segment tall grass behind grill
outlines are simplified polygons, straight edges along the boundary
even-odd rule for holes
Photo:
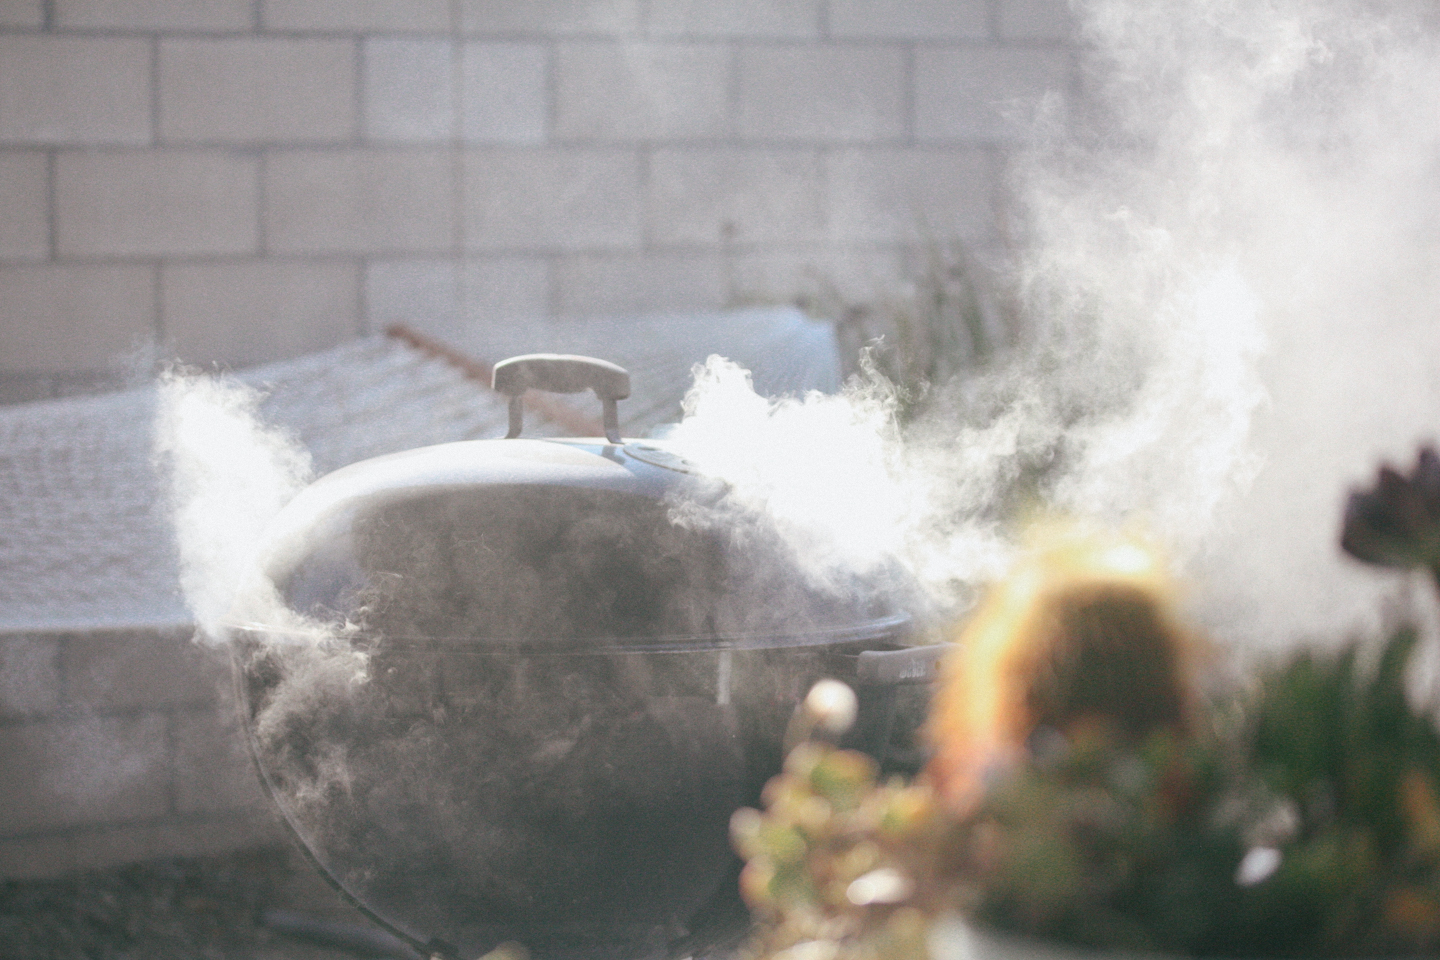
[[[818,291],[801,299],[799,306],[813,315],[835,319],[845,377],[864,372],[881,375],[896,387],[901,421],[912,420],[926,409],[938,389],[959,375],[981,371],[1018,344],[1024,331],[1019,307],[1000,282],[997,272],[984,264],[962,241],[944,241],[931,237],[918,250],[918,267],[911,279],[895,284],[888,292],[861,302],[845,296],[833,276],[819,276]]]

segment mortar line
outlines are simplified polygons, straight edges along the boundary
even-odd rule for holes
[[[372,319],[369,314],[370,300],[368,283],[370,254],[359,254],[349,261],[354,267],[353,281],[356,285],[356,310],[355,331],[358,336],[365,336],[372,332]]]
[[[366,53],[365,38],[357,34],[352,37],[352,54],[355,66],[355,84],[353,90],[354,127],[352,132],[351,145],[358,149],[369,146],[365,109],[365,92],[369,79],[369,59]]]
[[[163,295],[163,283],[164,261],[158,258],[151,263],[152,275],[152,294],[154,301],[152,323],[152,340],[151,347],[157,355],[152,359],[152,366],[165,345],[167,332]]]
[[[47,253],[49,261],[53,264],[59,261],[58,238],[58,224],[57,177],[59,148],[52,147],[45,151],[46,165],[46,212],[48,235]]]
[[[160,37],[158,33],[150,37],[149,115],[149,145],[152,149],[162,147],[161,125],[160,66]]]
[[[159,816],[132,818],[110,821],[90,821],[36,830],[27,830],[0,836],[0,843],[11,841],[41,841],[54,840],[61,841],[89,837],[122,831],[174,825],[192,827],[235,824],[236,813],[243,813],[247,807],[228,807],[221,810],[209,810],[169,813]]]
[[[903,97],[901,118],[904,126],[904,139],[907,146],[914,147],[917,142],[916,102],[917,98],[917,44],[912,41],[903,45],[902,71]]]
[[[727,41],[729,48],[729,75],[727,79],[727,127],[725,143],[732,148],[740,144],[740,114],[741,96],[742,44],[739,38],[732,37]]]
[[[177,777],[178,769],[178,745],[176,733],[176,724],[173,711],[168,709],[161,712],[165,728],[164,738],[168,773],[166,784],[166,807],[169,817],[179,814]]]
[[[646,141],[635,144],[635,157],[638,193],[640,229],[640,254],[647,254],[655,252],[656,245],[647,202],[652,185],[653,169],[653,152],[656,148],[655,141]]]
[[[451,80],[450,138],[451,248],[449,260],[454,279],[451,294],[451,307],[457,320],[464,321],[469,294],[467,275],[464,265],[467,255],[467,233],[465,165],[466,133],[464,126],[467,92],[465,80],[466,44],[462,35],[458,0],[450,0],[450,52]]]
[[[268,192],[266,188],[268,171],[269,151],[266,147],[260,146],[255,149],[255,182],[256,198],[255,221],[256,248],[255,255],[258,260],[269,256],[268,233],[266,225],[269,202]]]
[[[175,710],[198,712],[214,710],[214,699],[185,699],[159,704],[130,704],[109,707],[102,705],[86,704],[69,706],[70,692],[62,658],[57,656],[57,672],[60,676],[61,703],[48,712],[35,711],[9,714],[0,718],[0,730],[10,730],[52,724],[63,724],[92,721],[114,721],[132,723],[157,714]]]

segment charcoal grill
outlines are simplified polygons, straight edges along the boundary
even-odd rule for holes
[[[512,397],[509,438],[424,447],[348,466],[311,484],[278,516],[264,547],[266,575],[281,605],[279,614],[233,627],[236,670],[248,736],[264,783],[297,837],[332,882],[374,918],[424,951],[469,960],[508,940],[553,960],[660,960],[693,954],[744,931],[726,828],[736,807],[756,803],[761,786],[779,769],[783,732],[796,705],[816,679],[839,675],[862,693],[861,738],[883,751],[894,685],[929,679],[933,649],[906,647],[913,630],[904,578],[889,570],[833,592],[806,582],[788,549],[761,518],[737,530],[681,521],[725,496],[725,487],[660,442],[621,439],[615,405],[629,393],[626,371],[594,359],[533,354],[496,365],[495,386]],[[524,439],[520,396],[531,388],[595,392],[603,404],[606,438]]]

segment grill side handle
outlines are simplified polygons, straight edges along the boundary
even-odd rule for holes
[[[609,443],[620,444],[617,401],[630,396],[630,378],[626,369],[607,361],[576,355],[546,354],[529,354],[510,358],[494,365],[492,376],[492,388],[509,398],[509,428],[506,439],[519,437],[523,428],[523,394],[530,389],[559,393],[576,393],[591,389],[602,403],[604,432]]]
[[[892,686],[906,684],[928,683],[937,678],[941,661],[949,648],[947,644],[931,644],[892,650],[867,650],[858,654],[855,670],[855,682],[861,686]]]
[[[855,724],[845,739],[845,744],[870,754],[882,767],[886,764],[895,717],[898,687],[931,683],[938,677],[941,663],[951,645],[942,643],[895,649],[871,649],[843,658],[847,667],[842,674],[854,687],[859,707]]]

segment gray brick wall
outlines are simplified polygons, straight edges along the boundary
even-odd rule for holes
[[[1007,103],[1070,88],[1073,74],[1065,0],[188,0],[0,0],[0,371],[0,402],[68,390],[146,355],[239,364],[279,359],[406,319],[461,341],[466,327],[561,316],[721,307],[747,300],[789,301],[825,283],[861,299],[881,294],[910,271],[924,237],[962,237],[982,248],[996,243],[1000,179],[1017,131],[1004,120]]]
[[[87,633],[0,636],[0,793],[0,877],[45,876],[159,855],[215,852],[246,844],[278,841],[283,834],[277,818],[264,799],[241,736],[224,654],[193,645],[187,632],[107,631]]]
[[[854,301],[882,297],[912,270],[927,239],[963,238],[982,249],[999,243],[1005,161],[1018,133],[1004,118],[1012,101],[1071,89],[1073,74],[1065,0],[186,0],[0,0],[0,403],[71,392],[125,377],[146,356],[242,365],[300,355],[403,319],[441,337],[477,343],[467,327],[557,317],[706,309],[833,290]],[[0,636],[0,875],[48,873],[160,853],[202,852],[276,835],[233,726],[223,667],[180,635],[97,633]]]

